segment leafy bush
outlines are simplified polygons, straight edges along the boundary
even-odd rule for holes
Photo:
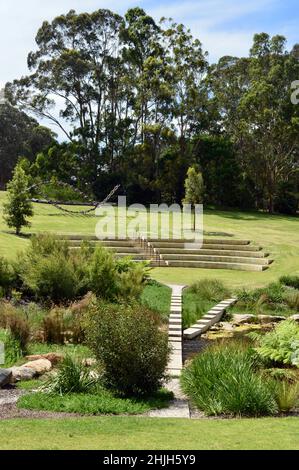
[[[297,325],[295,321],[287,320],[276,325],[273,331],[272,331],[260,336],[258,342],[257,352],[263,359],[273,361],[282,364],[298,364],[299,366],[299,325]]]
[[[32,237],[31,245],[25,254],[20,256],[16,265],[16,270],[23,289],[29,294],[34,294],[39,300],[49,300],[55,303],[74,300],[92,290],[97,296],[110,301],[114,301],[120,298],[135,298],[140,296],[146,276],[147,265],[135,263],[130,260],[118,261],[113,254],[103,247],[99,246],[95,248],[89,243],[85,242],[76,250],[71,250],[68,243],[64,240],[59,241],[50,235]]]
[[[255,370],[254,356],[249,351],[234,345],[211,347],[199,355],[184,369],[181,379],[182,387],[185,392],[199,409],[210,415],[231,414],[235,415],[254,416],[273,414],[277,409],[273,394],[268,384]]]
[[[45,388],[52,393],[64,394],[73,393],[87,393],[91,391],[95,386],[96,382],[95,378],[91,377],[90,370],[79,362],[75,360],[69,356],[66,356],[60,365],[57,374],[53,377],[45,384]]]
[[[159,317],[145,307],[135,304],[134,305],[94,303],[89,312],[86,330],[88,342],[95,355],[103,366],[106,382],[111,387],[126,395],[142,395],[154,392],[159,388],[163,379],[168,357],[168,341],[167,334],[159,330]]]
[[[299,289],[299,276],[295,276],[287,275],[279,278],[280,283],[286,286],[296,288],[294,289]]]

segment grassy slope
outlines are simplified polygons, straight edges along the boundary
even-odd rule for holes
[[[230,240],[237,238],[249,239],[260,245],[270,253],[275,262],[266,272],[247,272],[224,270],[181,268],[155,268],[152,272],[152,276],[160,282],[189,284],[198,279],[207,278],[218,278],[223,280],[229,285],[238,287],[243,285],[250,286],[260,286],[277,279],[282,274],[299,274],[299,219],[285,216],[271,216],[266,214],[231,211],[216,211],[206,210],[204,216],[204,229],[206,236],[213,235]],[[66,233],[70,232],[86,234],[94,234],[96,222],[100,220],[92,216],[86,217],[66,216],[59,210],[47,205],[36,205],[32,228],[23,230],[25,233],[47,231]],[[0,192],[0,254],[13,258],[18,250],[22,249],[29,241],[21,237],[16,237],[9,232],[2,219],[1,204],[6,194]],[[146,221],[146,215],[141,215],[141,221]],[[122,214],[121,223],[125,223],[124,213]],[[153,224],[153,232],[157,230],[157,225]]]
[[[0,421],[0,432],[1,436],[0,449],[37,449],[46,450],[65,449],[124,450],[151,449],[155,450],[170,449],[233,449],[299,449],[298,430],[299,418],[280,418],[217,420],[198,420],[121,417],[96,417],[92,418],[57,419],[49,420],[18,420]]]

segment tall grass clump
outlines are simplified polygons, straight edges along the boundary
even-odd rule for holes
[[[284,285],[288,287],[292,287],[298,290],[299,290],[299,276],[293,275],[287,275],[280,277],[279,282]]]
[[[224,285],[222,282],[216,279],[203,279],[193,284],[183,292],[183,328],[187,328],[199,319],[212,307],[217,303],[223,300],[231,295],[229,290]]]
[[[277,407],[272,389],[265,379],[260,376],[255,370],[255,360],[250,351],[240,347],[235,344],[229,345],[220,345],[208,349],[196,357],[184,370],[181,379],[182,387],[185,392],[197,407],[208,415],[219,415],[224,414],[244,416],[252,416],[271,415],[277,411]]]
[[[66,356],[60,365],[57,374],[48,381],[45,386],[48,392],[61,394],[78,393],[87,393],[93,391],[96,385],[96,379],[91,376],[89,369],[80,362],[75,360],[71,356]]]

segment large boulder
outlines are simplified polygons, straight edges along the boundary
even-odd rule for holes
[[[1,388],[10,383],[12,378],[12,374],[11,370],[7,369],[0,369],[0,388]]]
[[[64,358],[64,355],[60,353],[55,353],[50,352],[45,354],[35,355],[26,356],[27,361],[36,361],[41,359],[45,359],[51,362],[52,366],[54,366],[61,362]]]
[[[23,366],[18,367],[14,366],[9,369],[11,373],[11,383],[14,383],[20,381],[25,381],[32,380],[37,374],[32,368],[28,368]]]
[[[291,316],[288,318],[297,322],[299,322],[299,314],[295,314]]]
[[[253,323],[256,317],[254,315],[250,314],[234,314],[232,323],[236,325],[239,325],[249,323]]]
[[[39,359],[37,360],[29,361],[22,366],[23,368],[32,369],[36,374],[37,375],[41,375],[51,370],[52,369],[52,365],[51,362],[47,359]]]

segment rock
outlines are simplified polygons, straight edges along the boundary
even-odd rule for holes
[[[14,366],[9,369],[12,375],[11,378],[11,383],[14,383],[20,381],[24,381],[31,380],[37,375],[35,371],[31,368],[27,368],[23,366],[19,367]]]
[[[256,317],[254,315],[250,314],[234,314],[233,317],[233,324],[242,325],[240,324],[249,323],[255,322],[254,321]]]
[[[258,315],[257,317],[259,322],[264,323],[270,323],[277,322],[285,320],[285,317],[276,315]]]
[[[299,322],[299,314],[295,314],[291,316],[288,318],[297,322]]]
[[[221,325],[223,330],[226,331],[233,331],[235,329],[235,325],[229,322],[222,322]]]
[[[52,369],[52,365],[50,361],[47,359],[39,359],[37,360],[31,361],[26,363],[22,366],[23,368],[32,369],[34,372],[35,370],[36,375],[41,375],[51,370]]]
[[[96,365],[97,364],[97,360],[93,358],[86,358],[82,360],[82,365],[87,367],[91,367]]]
[[[0,369],[0,388],[1,388],[10,383],[12,378],[12,374],[11,370],[7,369]]]
[[[47,354],[34,355],[26,356],[26,359],[29,361],[34,361],[42,359],[45,359],[51,362],[52,366],[56,365],[64,359],[64,355],[59,353],[45,353]]]

